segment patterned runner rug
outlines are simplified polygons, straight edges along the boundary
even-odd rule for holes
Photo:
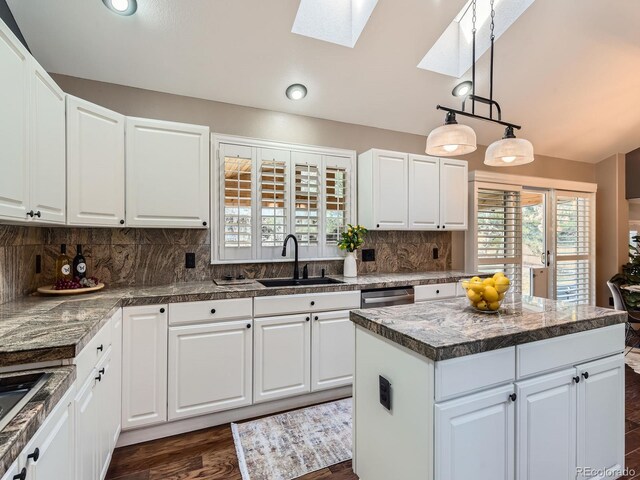
[[[626,355],[625,356],[625,363],[636,372],[640,374],[640,349],[627,347],[625,351]]]
[[[290,480],[311,472],[348,460],[352,458],[352,398],[310,407],[239,424],[231,423],[234,441],[243,480]]]

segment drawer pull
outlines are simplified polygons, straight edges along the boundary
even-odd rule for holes
[[[99,374],[104,375],[105,373],[105,368],[101,368],[98,372]]]
[[[247,324],[246,327],[248,329],[252,328],[251,327],[251,324]]]
[[[436,294],[440,294],[440,290],[436,290]]]
[[[164,308],[160,308],[160,313],[164,313],[165,311],[165,309]]]
[[[589,378],[589,374],[588,372],[584,372],[583,371],[582,376],[585,380]]]
[[[215,314],[216,313],[216,309],[214,308],[212,309],[211,310],[211,314]]]
[[[517,398],[517,397],[516,393],[513,393],[509,395],[509,399],[513,402],[515,402]]]
[[[95,379],[96,380],[98,381],[101,382],[102,376],[102,374],[98,374],[97,378],[96,376]]]
[[[311,301],[310,304],[312,306],[316,305],[315,304],[315,301]]]
[[[26,467],[23,467],[23,468],[19,474],[14,476],[13,479],[14,480],[24,480],[26,479],[27,471]]]
[[[102,343],[101,345],[97,347],[97,351],[103,351],[104,348]]]
[[[580,378],[579,376],[575,376],[574,378],[573,376],[573,382],[577,384],[578,383],[580,382]]]
[[[38,461],[40,454],[39,448],[36,448],[33,452],[27,456],[27,459],[31,459],[35,462],[34,463]]]

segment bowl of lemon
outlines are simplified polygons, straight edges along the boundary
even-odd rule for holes
[[[491,277],[486,278],[474,277],[470,279],[461,281],[461,284],[464,289],[472,307],[479,312],[488,313],[497,313],[511,285],[509,278],[502,272],[498,272]]]

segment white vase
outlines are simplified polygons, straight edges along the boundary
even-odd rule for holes
[[[344,271],[343,276],[349,278],[353,278],[357,277],[357,271],[356,252],[348,252],[344,260]]]

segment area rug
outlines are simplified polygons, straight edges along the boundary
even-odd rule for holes
[[[640,349],[627,347],[625,351],[625,363],[636,372],[640,374]]]
[[[351,398],[293,411],[239,424],[232,423],[231,427],[240,468],[243,480],[290,480],[311,472],[348,460],[352,458],[352,400]]]

